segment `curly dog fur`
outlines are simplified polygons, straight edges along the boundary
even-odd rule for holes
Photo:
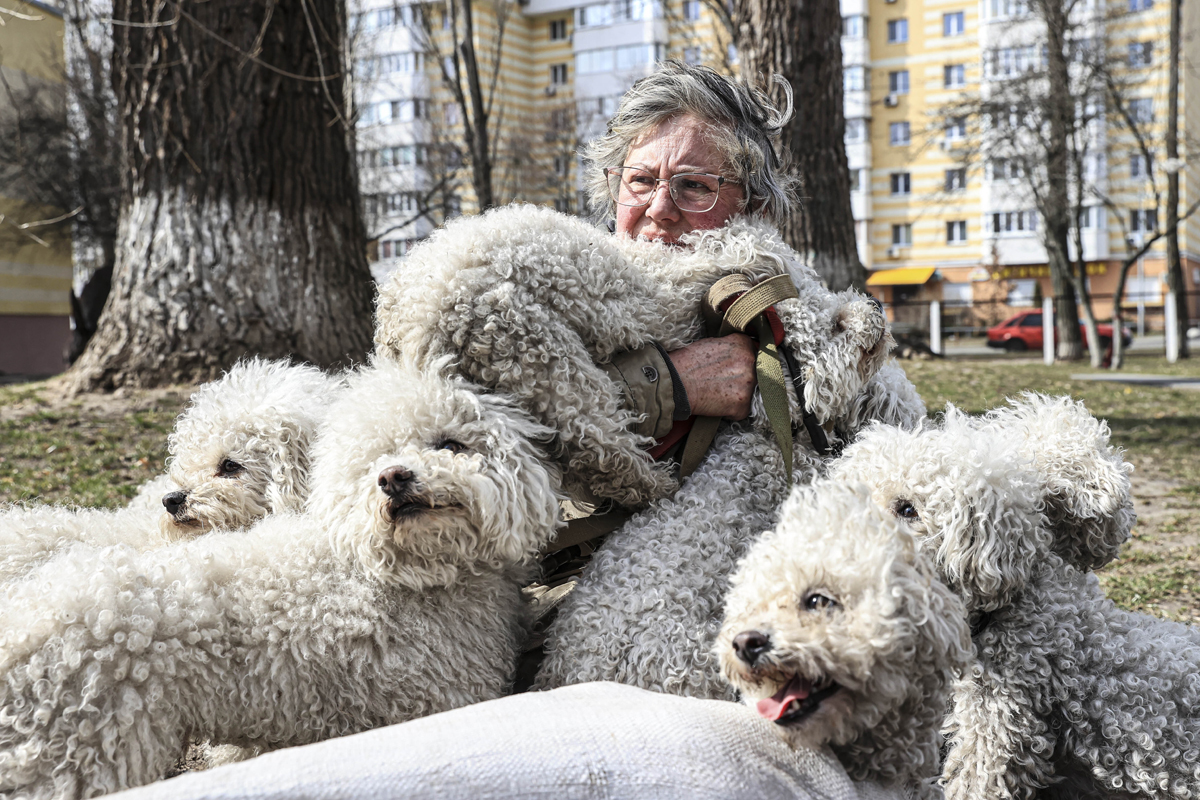
[[[536,444],[550,433],[501,397],[481,393],[461,380],[439,378],[402,364],[382,362],[351,377],[315,447],[311,502],[305,514],[275,514],[241,534],[216,533],[145,552],[125,546],[74,549],[7,589],[0,613],[0,793],[20,797],[84,797],[155,781],[181,755],[188,737],[249,747],[284,747],[344,735],[500,696],[509,688],[524,627],[520,585],[527,579],[534,554],[556,533],[560,479]]]
[[[91,545],[127,544],[144,550],[218,528],[243,529],[271,512],[300,511],[308,491],[310,449],[321,418],[336,394],[338,382],[314,367],[251,358],[234,366],[223,378],[198,388],[167,440],[171,458],[169,473],[147,482],[127,507],[117,510],[40,505],[14,506],[0,511],[0,583],[14,579],[61,551],[80,542]],[[176,513],[165,513],[163,496],[175,493]],[[222,464],[236,464],[238,469],[222,469]]]
[[[379,293],[376,351],[385,358],[406,355],[424,361],[450,353],[465,376],[494,390],[509,394],[556,434],[556,451],[568,490],[639,507],[677,488],[668,466],[651,461],[644,449],[650,442],[628,430],[632,415],[622,407],[620,390],[600,366],[619,353],[658,343],[670,351],[700,337],[703,327],[699,304],[713,281],[726,274],[743,273],[755,282],[790,271],[801,297],[778,306],[796,349],[817,348],[821,337],[856,320],[834,320],[836,304],[811,270],[797,267],[794,254],[767,224],[738,218],[722,229],[695,233],[684,249],[614,236],[573,217],[530,206],[511,206],[452,222],[416,249]],[[809,405],[822,421],[839,417],[858,391],[813,379],[805,389]],[[866,362],[841,379],[860,388],[879,364]],[[801,358],[806,370],[820,370],[819,359]]]
[[[977,662],[955,687],[954,708],[946,726],[952,738],[945,768],[947,798],[1107,797],[1188,798],[1200,796],[1200,633],[1189,627],[1121,610],[1108,601],[1088,568],[1111,558],[1133,523],[1127,466],[1109,444],[1108,428],[1073,401],[1029,395],[976,421],[950,408],[941,426],[914,433],[877,429],[849,448],[835,475],[871,484],[878,503],[897,511],[936,557],[940,573],[961,597],[971,620]]]
[[[724,676],[740,691],[745,702],[778,725],[777,730],[792,746],[831,746],[852,778],[906,788],[924,796],[937,796],[932,783],[939,771],[939,730],[948,706],[953,679],[973,658],[963,604],[936,577],[932,560],[921,553],[911,533],[886,509],[874,503],[866,486],[822,480],[794,491],[782,509],[777,527],[756,542],[733,576],[717,647]]]
[[[729,425],[716,439],[707,457],[673,497],[657,501],[606,538],[571,593],[562,601],[546,635],[546,656],[534,684],[539,690],[603,679],[681,695],[734,700],[733,690],[722,679],[711,649],[720,625],[721,606],[732,570],[756,538],[775,523],[777,513],[788,492],[780,449],[767,424],[759,399],[751,420]],[[881,418],[891,424],[915,426],[925,407],[897,365],[883,367],[859,394],[846,417],[835,421],[846,436],[871,419]],[[793,481],[806,484],[823,471],[822,462],[803,435],[796,440]],[[847,344],[847,354],[857,357],[853,338],[844,343],[832,336],[831,348]]]

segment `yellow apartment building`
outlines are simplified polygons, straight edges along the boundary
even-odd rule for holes
[[[0,180],[0,370],[0,375],[42,375],[60,372],[65,366],[63,351],[70,335],[69,299],[72,283],[72,248],[69,223],[20,227],[60,217],[66,210],[37,204],[30,191],[15,181]],[[62,69],[64,25],[60,12],[50,5],[29,1],[5,3],[8,10],[0,27],[0,76],[19,98],[27,87],[49,88],[42,98],[50,97],[62,107],[65,124],[65,94]],[[7,92],[0,92],[0,116],[14,114]]]

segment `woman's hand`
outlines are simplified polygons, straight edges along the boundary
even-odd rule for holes
[[[756,351],[752,340],[744,334],[737,333],[719,338],[702,339],[668,354],[683,384],[693,414],[737,420],[746,418],[749,414],[756,381],[755,362]]]

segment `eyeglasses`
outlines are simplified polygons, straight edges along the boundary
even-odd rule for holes
[[[721,187],[725,182],[736,183],[718,175],[703,173],[680,173],[665,179],[658,178],[647,171],[636,167],[611,167],[604,170],[612,199],[620,205],[635,207],[649,204],[661,184],[667,184],[672,200],[681,211],[703,213],[715,208]]]

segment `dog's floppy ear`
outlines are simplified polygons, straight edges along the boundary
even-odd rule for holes
[[[1019,448],[1031,461],[1044,486],[1045,510],[1053,537],[1052,549],[1067,562],[1080,569],[1096,569],[1111,561],[1128,538],[1136,517],[1133,510],[1129,477],[1132,467],[1110,443],[1108,425],[1088,412],[1082,403],[1066,398],[1027,393],[1006,407],[987,413],[982,423],[1013,439]]]
[[[271,482],[267,489],[267,502],[273,512],[298,511],[303,508],[308,494],[309,470],[309,452],[311,434],[298,424],[281,420],[276,428],[271,432],[273,448],[271,470]]]

